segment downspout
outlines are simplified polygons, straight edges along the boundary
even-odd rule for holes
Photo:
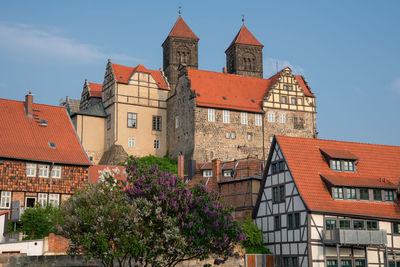
[[[265,131],[264,126],[265,112],[263,109],[262,118],[262,156],[263,166],[265,163]]]

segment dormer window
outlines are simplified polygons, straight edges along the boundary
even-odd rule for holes
[[[354,161],[348,160],[344,160],[343,163],[344,167],[344,171],[354,172]]]
[[[341,161],[336,159],[333,159],[330,161],[331,165],[332,166],[330,166],[332,170],[339,171],[341,171]]]
[[[330,168],[335,171],[341,171],[350,172],[354,172],[355,170],[355,161],[353,160],[334,159],[333,159],[331,159],[330,162]]]

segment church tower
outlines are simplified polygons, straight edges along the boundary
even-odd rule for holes
[[[178,68],[180,64],[184,65],[190,68],[197,69],[198,67],[198,43],[199,39],[193,32],[185,22],[180,15],[176,22],[165,41],[164,41],[162,45],[163,49],[163,68],[164,72],[167,77],[170,84],[170,88],[174,89],[177,82],[178,76]]]
[[[228,73],[236,74],[246,76],[258,78],[263,78],[263,67],[262,52],[263,46],[252,34],[247,28],[244,24],[243,25],[234,39],[226,51],[226,59],[227,69]]]

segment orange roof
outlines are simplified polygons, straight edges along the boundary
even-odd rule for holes
[[[358,157],[347,150],[341,150],[324,148],[320,148],[320,150],[331,158],[342,159],[350,159],[357,160],[358,158]]]
[[[351,174],[343,175],[334,175],[320,174],[320,176],[331,184],[335,186],[342,186],[359,187],[376,188],[393,189],[397,189],[397,185],[384,178],[364,178],[354,177],[353,178]]]
[[[196,98],[196,104],[199,106],[239,110],[253,112],[263,112],[262,106],[262,102],[267,93],[277,81],[281,74],[281,71],[268,79],[255,78],[231,74],[193,69],[188,68],[188,77],[191,81],[191,89],[195,90]],[[315,97],[314,96],[300,75],[295,75],[296,79],[301,81],[299,84],[307,96]]]
[[[102,89],[102,84],[92,83],[89,82],[88,85],[89,89],[89,93],[90,97],[94,97],[101,98],[102,96],[101,97]]]
[[[138,66],[134,67],[130,67],[122,65],[112,63],[112,66],[117,82],[122,83],[128,83],[131,76],[136,72],[148,73],[151,74],[155,81],[156,81],[159,88],[168,90],[168,86],[167,86],[165,81],[162,76],[161,71],[154,70],[150,70],[144,67],[143,65],[139,64]]]
[[[169,34],[168,37],[178,37],[189,38],[199,40],[199,39],[193,32],[190,28],[185,22],[180,15],[177,20]]]
[[[245,25],[242,25],[242,26],[230,45],[230,46],[234,44],[241,44],[258,46],[264,47],[263,46],[254,36],[247,28]]]
[[[341,182],[345,179],[350,179],[354,185],[369,183],[373,179],[381,178],[393,184],[398,184],[400,177],[400,147],[347,142],[293,137],[277,136],[276,139],[279,144],[302,197],[309,209],[314,211],[335,213],[400,219],[400,204],[395,202],[373,201],[341,200],[334,200],[320,175],[327,177],[333,177],[342,176]],[[331,170],[327,161],[320,151],[320,148],[339,150],[346,150],[360,158],[356,167],[356,172],[340,172]],[[357,179],[359,184],[354,184]]]
[[[109,165],[93,165],[89,167],[89,182],[92,183],[97,183],[100,177],[100,171],[103,171],[108,168],[112,173],[115,168],[116,168],[119,170],[119,174],[115,174],[114,177],[115,178],[118,180],[122,180],[126,181],[127,180],[127,176],[126,172],[125,167],[121,166]]]
[[[191,88],[196,92],[196,105],[201,106],[239,110],[254,112],[262,112],[262,101],[270,86],[270,80],[266,79],[254,78],[236,75],[200,70],[188,69],[188,76],[191,81]]]
[[[26,115],[24,109],[24,102],[4,99],[0,99],[0,157],[21,159],[25,160],[51,162],[78,165],[91,165],[80,143],[70,119],[65,108],[54,106],[33,103],[33,117],[29,119]],[[40,126],[44,119],[48,126]],[[49,143],[54,143],[55,148],[51,148]]]

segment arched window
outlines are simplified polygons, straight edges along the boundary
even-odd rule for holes
[[[255,56],[251,53],[245,53],[243,56],[243,66],[244,70],[249,71],[254,71],[255,69]]]
[[[189,65],[190,63],[190,50],[185,46],[180,46],[177,50],[177,62],[181,64],[184,64]]]

